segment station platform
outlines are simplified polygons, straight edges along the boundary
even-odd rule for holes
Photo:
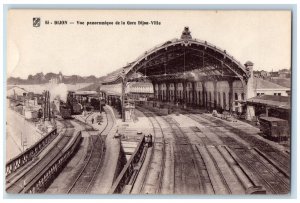
[[[95,183],[91,191],[91,194],[105,194],[108,192],[112,185],[115,177],[115,173],[111,172],[117,170],[118,163],[119,159],[120,147],[120,140],[114,137],[116,133],[117,129],[115,122],[116,117],[115,116],[113,112],[113,110],[110,106],[106,105],[105,107],[107,112],[111,112],[112,117],[110,118],[113,120],[108,120],[109,122],[113,122],[111,129],[106,135],[105,144],[106,147],[104,161],[101,169],[95,180]],[[91,123],[92,116],[87,117],[87,123],[91,124],[95,129],[97,129],[101,132],[102,127],[96,123],[92,124]]]
[[[135,117],[130,121],[122,122],[121,118],[117,119],[117,127],[119,135],[120,135],[121,145],[125,153],[126,157],[128,161],[135,150],[138,144],[145,134],[146,135],[153,134],[153,127],[150,122],[148,118],[142,113],[138,110],[134,109],[133,117]]]

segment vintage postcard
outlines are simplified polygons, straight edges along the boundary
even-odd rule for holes
[[[291,195],[291,100],[292,54],[292,14],[290,10],[114,10],[76,10],[10,9],[7,16],[6,119],[5,191],[9,194],[88,194],[213,195]]]

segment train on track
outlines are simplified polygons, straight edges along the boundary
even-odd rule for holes
[[[63,103],[61,103],[60,108],[60,113],[61,117],[65,119],[70,118],[71,118],[72,115],[71,111],[71,107]]]
[[[260,130],[266,135],[268,139],[276,141],[284,141],[288,140],[290,134],[289,129],[289,125],[287,120],[280,119],[275,117],[260,117],[259,120],[260,126]]]
[[[79,103],[73,95],[72,92],[68,92],[67,99],[67,101],[66,102],[60,101],[60,113],[61,117],[65,119],[67,118],[71,118],[72,115],[76,115],[81,114],[83,110],[83,106]]]
[[[59,110],[59,114],[63,119],[67,119],[72,117],[72,115],[78,115],[82,113],[84,111],[91,111],[103,109],[103,106],[104,108],[106,102],[104,99],[92,98],[88,101],[85,101],[80,103],[76,98],[74,92],[70,91],[68,93],[66,102],[60,101]]]

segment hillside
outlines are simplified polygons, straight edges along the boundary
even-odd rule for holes
[[[7,84],[10,85],[20,85],[39,84],[43,84],[48,83],[51,81],[56,81],[61,82],[67,84],[88,83],[96,83],[100,82],[100,78],[98,78],[93,75],[87,76],[72,75],[70,76],[64,75],[63,76],[61,72],[57,74],[51,72],[44,75],[42,72],[34,75],[29,75],[26,80],[19,77],[9,77],[7,80]]]

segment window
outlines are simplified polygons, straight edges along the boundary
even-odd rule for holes
[[[278,96],[281,96],[281,93],[278,93]]]
[[[278,93],[274,93],[275,97],[277,94]]]
[[[261,95],[259,94],[261,93],[257,93],[257,96]]]

